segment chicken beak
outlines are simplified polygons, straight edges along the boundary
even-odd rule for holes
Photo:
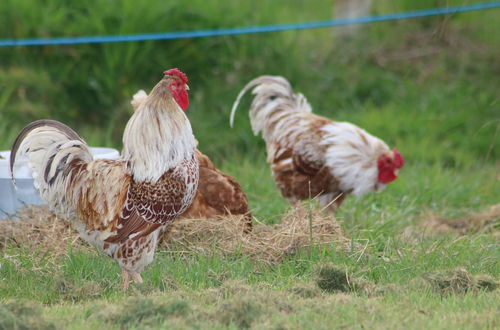
[[[185,85],[185,90],[188,91],[191,89],[189,87],[186,83]]]

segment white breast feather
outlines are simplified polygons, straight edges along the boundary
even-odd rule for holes
[[[138,110],[133,115],[127,124],[123,137],[124,147],[123,157],[131,164],[134,180],[141,182],[146,181],[154,183],[168,170],[175,167],[185,159],[190,159],[196,146],[196,142],[192,132],[190,123],[183,111],[179,107],[175,101],[171,100],[170,105],[175,111],[158,111],[145,102],[141,103]]]

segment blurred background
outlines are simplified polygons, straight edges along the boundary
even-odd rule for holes
[[[109,146],[120,149],[123,129],[132,112],[129,100],[138,89],[149,91],[161,77],[164,69],[178,67],[189,76],[191,106],[187,111],[202,151],[209,155],[217,165],[230,170],[244,164],[261,167],[268,177],[263,139],[252,135],[247,114],[250,97],[245,98],[236,115],[235,128],[228,128],[229,110],[240,89],[250,80],[262,74],[281,75],[289,79],[296,90],[306,95],[315,112],[338,121],[351,121],[400,149],[409,163],[437,164],[445,168],[473,168],[479,164],[496,164],[499,150],[500,23],[498,9],[345,27],[208,38],[120,43],[0,48],[0,150],[9,149],[15,136],[24,125],[36,119],[49,118],[62,121],[76,130],[92,146]],[[484,1],[414,0],[324,0],[180,1],[92,0],[84,1],[48,0],[1,0],[0,5],[0,39],[133,34],[176,31],[186,31],[328,20],[334,18],[377,15],[439,7],[479,3]]]
[[[496,157],[493,137],[498,127],[498,105],[500,74],[500,54],[498,9],[460,14],[347,27],[210,38],[103,44],[0,48],[0,147],[10,148],[11,139],[24,124],[40,118],[51,118],[63,121],[78,130],[90,144],[120,147],[123,128],[131,113],[130,98],[138,88],[148,90],[161,78],[163,69],[178,67],[188,74],[191,89],[189,116],[202,149],[214,157],[222,157],[237,151],[246,152],[263,146],[261,138],[252,138],[244,103],[237,115],[235,130],[228,127],[228,112],[239,90],[251,79],[262,74],[284,75],[297,89],[306,95],[316,112],[334,119],[353,121],[392,143],[405,143],[406,155],[433,160],[439,157],[452,164],[466,160],[452,151],[459,144],[466,144],[472,159]],[[325,20],[340,17],[364,16],[479,2],[472,1],[423,0],[419,1],[317,0],[188,1],[91,0],[82,2],[56,0],[4,0],[0,2],[1,39],[126,34],[197,30]],[[420,138],[435,134],[429,145]]]

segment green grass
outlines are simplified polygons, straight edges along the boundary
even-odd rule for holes
[[[431,210],[438,214],[456,216],[490,205],[498,195],[498,185],[489,178],[496,173],[494,166],[482,166],[480,175],[422,165],[409,165],[401,179],[382,193],[359,200],[350,199],[339,213],[339,219],[356,247],[347,254],[328,247],[304,250],[282,262],[270,265],[245,255],[235,254],[222,257],[215,250],[197,253],[177,247],[157,252],[155,262],[142,274],[146,282],[140,286],[133,285],[129,292],[123,293],[117,263],[95,252],[72,250],[58,259],[32,251],[13,247],[4,249],[0,262],[0,294],[3,302],[21,298],[42,304],[39,322],[50,322],[59,327],[83,328],[122,327],[183,328],[187,327],[230,328],[251,326],[297,328],[305,327],[326,328],[330,325],[382,327],[446,328],[453,325],[468,328],[493,328],[497,325],[498,291],[473,290],[465,293],[444,294],[433,290],[428,280],[429,274],[464,269],[473,276],[489,275],[498,280],[500,271],[497,234],[491,230],[472,232],[463,238],[455,235],[421,236],[423,229],[411,235],[405,235],[405,229],[425,219],[425,211]],[[331,293],[321,290],[316,284],[321,267],[329,264],[348,272],[351,280],[368,286],[366,290],[342,293]],[[267,194],[250,195],[250,202],[260,220],[278,221],[278,215],[288,207],[269,186]],[[255,164],[241,177],[244,183],[259,179],[260,167]],[[429,176],[424,180],[417,179],[422,172]],[[265,198],[267,207],[253,207],[262,204]],[[271,217],[273,207],[277,214]]]
[[[165,68],[178,66],[190,76],[190,107],[187,112],[202,151],[208,154],[217,166],[238,179],[248,196],[253,215],[263,223],[278,223],[290,206],[280,197],[271,176],[262,139],[252,135],[247,116],[248,96],[240,107],[233,130],[228,127],[228,111],[239,90],[249,80],[261,74],[278,74],[287,77],[299,92],[306,94],[316,113],[341,121],[351,121],[398,147],[407,160],[399,178],[380,194],[348,199],[336,215],[354,246],[350,252],[338,252],[333,247],[305,249],[281,262],[270,265],[241,254],[220,256],[215,249],[197,253],[176,247],[157,253],[154,263],[142,274],[146,282],[123,293],[117,264],[89,249],[68,249],[67,254],[56,258],[49,253],[11,245],[2,248],[0,256],[0,328],[84,328],[223,328],[413,328],[498,328],[499,290],[472,289],[465,293],[438,291],[432,285],[432,279],[462,268],[473,278],[487,276],[499,280],[498,225],[461,236],[453,234],[427,235],[418,225],[431,213],[447,217],[460,217],[498,203],[500,188],[498,172],[500,49],[498,10],[366,26],[357,38],[335,39],[330,29],[205,39],[77,46],[0,48],[0,149],[8,149],[20,128],[33,119],[50,118],[61,120],[75,128],[90,144],[121,148],[121,133],[132,111],[128,101],[138,88],[150,89]],[[0,14],[7,29],[0,30],[0,38],[15,38],[155,32],[322,20],[331,18],[331,1],[247,1],[243,2],[169,1],[89,1],[65,6],[63,1],[51,0],[46,2],[1,0]],[[337,267],[333,274],[347,273],[360,289],[332,293],[321,289],[317,282],[326,264]],[[446,5],[460,5],[464,1],[383,1],[376,1],[374,12],[378,14]]]

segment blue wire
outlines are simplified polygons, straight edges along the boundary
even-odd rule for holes
[[[457,13],[464,12],[500,8],[500,2],[492,2],[463,6],[438,8],[416,11],[350,19],[342,19],[302,23],[247,27],[212,30],[189,31],[158,33],[114,36],[96,36],[28,39],[20,39],[0,40],[0,47],[60,45],[100,43],[126,42],[156,40],[164,40],[236,35],[274,32],[292,30],[298,30],[358,24],[363,24],[386,21],[406,19]]]

